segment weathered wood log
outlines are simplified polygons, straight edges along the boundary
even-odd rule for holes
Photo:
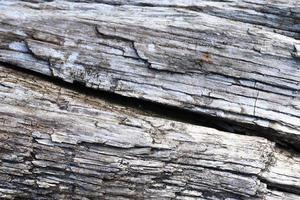
[[[299,149],[300,139],[299,106],[300,72],[299,68],[300,48],[299,36],[300,4],[298,0],[205,1],[159,0],[146,1],[136,0],[122,1],[118,0],[108,1],[103,0],[65,1],[30,1],[35,3],[20,1],[1,0],[0,5],[0,61],[38,72],[46,75],[60,78],[68,82],[78,81],[89,87],[156,102],[211,115],[252,126],[267,128],[280,140],[290,143]]]
[[[6,199],[22,199],[26,198],[35,199],[270,199],[288,199],[293,200],[300,199],[300,155],[296,153],[292,154],[261,137],[238,135],[200,126],[193,125],[151,116],[136,109],[115,105],[95,97],[79,93],[33,76],[25,74],[0,66],[0,163],[0,197]]]
[[[300,198],[300,40],[300,2],[296,0],[219,0],[75,0],[0,0],[0,199],[215,199],[240,199],[295,200]],[[203,114],[217,121],[213,126],[227,120],[223,131],[210,128],[204,123],[193,125],[190,120],[177,121],[163,116],[161,112],[155,115],[137,107],[123,106],[96,94],[99,90],[109,92],[121,101],[132,97],[145,103],[149,101],[193,112],[198,119]],[[249,136],[234,133],[237,127]],[[78,82],[84,89],[78,91]]]

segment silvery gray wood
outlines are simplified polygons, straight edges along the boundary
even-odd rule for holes
[[[153,116],[136,109],[113,104],[96,97],[86,95],[63,87],[34,76],[26,74],[4,67],[0,66],[0,193],[1,199],[146,199],[219,199],[236,200],[240,199],[295,200],[300,199],[299,193],[300,185],[300,153],[292,153],[282,149],[266,139],[261,137],[239,135]]]
[[[88,87],[155,102],[210,115],[251,126],[255,125],[272,130],[273,135],[297,148],[300,143],[299,101],[300,27],[300,2],[296,0],[231,0],[227,1],[141,0],[99,0],[55,1],[31,0],[23,1],[1,0],[0,5],[0,62],[5,65],[0,66],[0,197],[6,199],[213,199],[264,199],[273,200],[286,199],[291,200],[300,199],[300,154],[283,148],[264,138],[266,132],[257,132],[261,137],[238,135],[213,129],[165,119],[136,109],[115,105],[109,102],[74,91],[36,77],[5,68],[8,64],[38,72],[47,76],[56,77],[70,83],[79,82]]]
[[[299,104],[300,74],[299,66],[300,50],[299,35],[300,27],[299,22],[300,8],[298,0],[272,0],[267,2],[262,0],[220,1],[203,1],[163,0],[143,1],[139,0],[121,1],[47,1],[15,1],[1,0],[0,5],[0,61],[38,72],[46,75],[60,78],[68,82],[78,81],[88,87],[112,92],[123,95],[174,106],[249,125],[267,128],[283,141],[299,146],[300,142]]]

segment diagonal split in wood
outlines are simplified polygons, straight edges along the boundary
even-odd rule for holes
[[[184,123],[152,116],[136,109],[116,105],[97,98],[79,93],[30,75],[23,74],[0,66],[0,81],[6,87],[0,87],[0,117],[1,169],[0,192],[1,198],[24,198],[45,199],[50,196],[56,199],[80,199],[84,198],[119,199],[143,198],[148,199],[186,199],[190,198],[209,199],[299,199],[300,157],[299,153],[291,154],[283,149],[275,146],[272,142],[260,137],[238,135],[209,128]],[[63,108],[59,102],[68,102]]]

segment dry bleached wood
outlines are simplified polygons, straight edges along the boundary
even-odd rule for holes
[[[170,105],[231,120],[249,125],[255,125],[272,130],[277,137],[298,147],[300,143],[299,102],[300,77],[299,60],[300,44],[298,40],[300,28],[299,21],[300,9],[299,0],[291,0],[207,1],[159,0],[147,1],[136,0],[124,1],[104,1],[99,0],[89,1],[31,1],[36,3],[2,0],[0,4],[0,61],[12,64],[48,75],[58,77],[69,82],[78,81],[90,87],[120,94]]]
[[[300,199],[299,193],[300,185],[300,155],[289,153],[275,146],[274,143],[260,137],[238,135],[213,129],[145,115],[142,111],[115,105],[97,98],[85,95],[53,84],[36,77],[28,75],[0,66],[0,163],[0,197],[10,199],[15,198],[22,199],[26,198],[35,199],[228,199],[262,199],[275,200],[286,199],[293,200]]]
[[[178,199],[287,199],[291,200],[300,199],[300,153],[288,151],[261,137],[239,135],[152,116],[136,109],[119,106],[48,82],[4,67],[10,64],[70,82],[79,82],[89,87],[156,102],[211,115],[241,123],[270,129],[276,137],[299,148],[300,142],[299,104],[300,56],[300,3],[296,0],[187,1],[181,0],[153,0],[149,1],[133,0],[124,1],[112,0],[45,1],[41,0],[13,1],[1,0],[0,5],[0,62],[5,65],[0,67],[0,197],[11,199]],[[262,137],[266,132],[258,132]]]

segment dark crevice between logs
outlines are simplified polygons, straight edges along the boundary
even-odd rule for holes
[[[268,182],[267,183],[267,188],[271,190],[282,191],[280,192],[285,192],[293,194],[300,195],[300,192],[298,188],[288,187],[288,189],[286,185],[284,185],[276,184]]]
[[[14,70],[39,77],[56,85],[62,87],[90,96],[102,99],[113,104],[117,104],[126,107],[139,110],[148,115],[172,120],[207,127],[214,128],[218,130],[223,131],[244,135],[257,136],[265,138],[276,143],[276,145],[289,151],[300,152],[300,148],[296,143],[300,141],[295,141],[295,138],[281,137],[279,133],[270,128],[266,128],[251,124],[247,124],[225,119],[215,116],[211,116],[207,114],[188,110],[184,108],[179,108],[175,106],[167,105],[136,98],[123,96],[112,92],[89,88],[86,87],[83,83],[76,81],[69,83],[62,80],[56,77],[50,77],[28,69],[20,68],[14,65],[8,63],[0,62],[1,65]]]
[[[27,69],[21,68],[11,64],[0,62],[0,65],[22,73],[38,77],[55,85],[75,91],[85,95],[95,97],[114,104],[131,108],[148,115],[196,125],[213,128],[217,129],[217,130],[229,132],[237,134],[255,136],[263,137],[276,143],[276,146],[296,155],[300,153],[300,147],[292,143],[295,139],[291,138],[281,138],[277,132],[269,128],[265,128],[255,125],[241,123],[234,121],[223,119],[219,117],[210,116],[204,113],[199,113],[179,108],[174,106],[166,105],[145,100],[124,96],[107,91],[93,89],[85,87],[84,83],[76,81],[69,83],[62,80],[56,77],[50,77]],[[270,189],[297,194],[300,194],[294,187],[289,188],[277,184],[269,183],[267,180],[267,184]]]

